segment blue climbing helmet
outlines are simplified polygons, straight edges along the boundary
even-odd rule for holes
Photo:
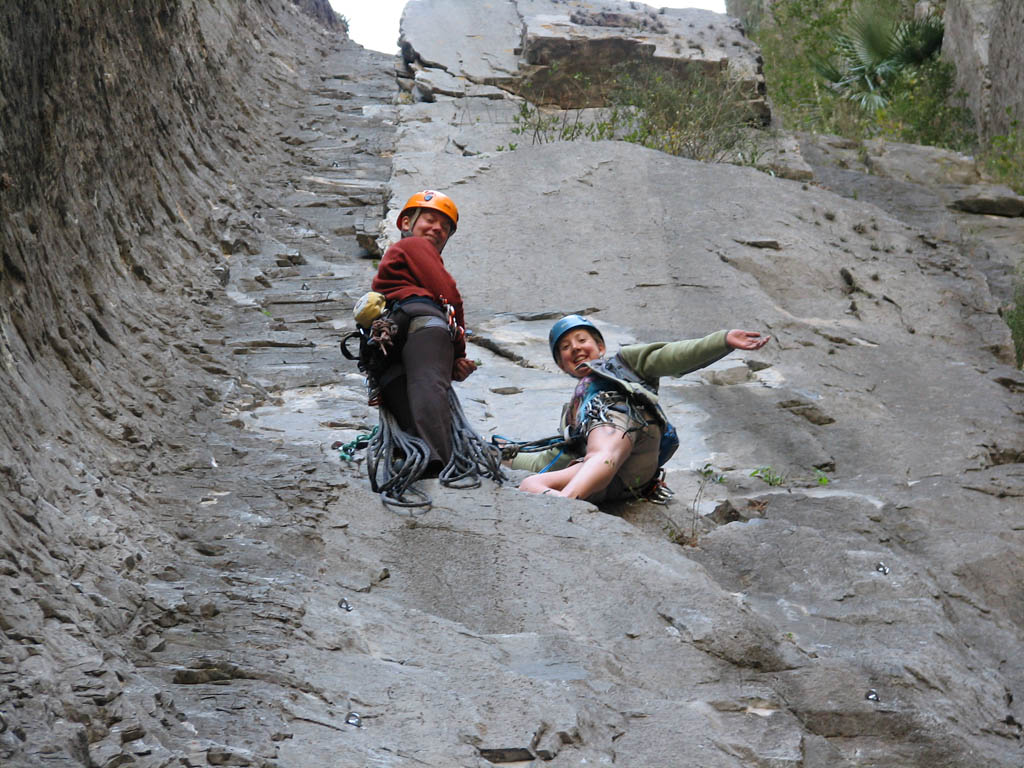
[[[556,364],[560,361],[557,352],[557,346],[560,339],[567,333],[578,328],[587,328],[600,343],[604,344],[603,336],[594,323],[581,315],[573,314],[562,318],[553,325],[549,333],[549,345],[551,353]]]

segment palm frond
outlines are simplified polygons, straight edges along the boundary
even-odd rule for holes
[[[895,33],[893,58],[899,61],[903,65],[919,65],[930,59],[941,49],[944,33],[944,27],[941,18],[930,16],[924,19],[904,21],[897,25]]]
[[[844,71],[831,60],[811,55],[810,60],[811,65],[817,73],[831,84],[839,84],[845,79],[846,75]]]
[[[851,16],[848,22],[846,35],[851,41],[858,61],[867,68],[872,68],[893,56],[896,24],[892,19],[867,12],[862,9]]]

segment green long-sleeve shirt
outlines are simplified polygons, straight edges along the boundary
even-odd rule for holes
[[[618,355],[632,370],[645,380],[654,381],[663,376],[680,376],[711,364],[729,353],[731,349],[726,343],[727,330],[721,330],[699,339],[629,345],[620,348]],[[555,470],[566,467],[577,456],[567,451],[559,457],[559,449],[555,448],[543,452],[517,455],[510,463],[511,468],[538,472],[558,457],[550,469]],[[565,409],[563,409],[563,422],[559,430],[564,429]]]

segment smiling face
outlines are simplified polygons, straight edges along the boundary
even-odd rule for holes
[[[450,236],[452,227],[451,219],[441,212],[427,208],[422,208],[411,228],[411,235],[423,237],[431,241],[440,252]],[[410,231],[410,224],[412,216],[402,216],[399,222],[399,228],[403,231]]]
[[[588,368],[576,369],[581,363],[598,359],[604,355],[605,345],[594,337],[589,330],[582,328],[577,328],[569,331],[560,337],[556,345],[559,367],[564,371],[577,378],[581,378],[588,373]]]

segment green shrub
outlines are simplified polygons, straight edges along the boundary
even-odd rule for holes
[[[977,144],[969,111],[949,104],[954,88],[954,67],[938,59],[942,30],[937,18],[913,22],[911,1],[901,0],[889,7],[874,0],[853,4],[852,0],[775,0],[770,23],[764,20],[751,36],[762,47],[765,74],[776,111],[789,128],[826,132],[857,139],[881,136],[901,141],[970,150]]]
[[[720,162],[743,148],[748,141],[748,127],[752,118],[742,83],[727,72],[708,73],[693,71],[683,74],[647,66],[620,70],[610,96],[613,105],[609,113],[610,130],[623,139],[671,154],[707,162]]]
[[[514,119],[513,133],[527,137],[535,144],[557,141],[618,139],[636,143],[671,154],[703,161],[718,162],[743,153],[750,141],[747,129],[752,117],[743,84],[725,72],[709,74],[696,69],[681,74],[648,64],[615,67],[605,82],[597,83],[576,74],[581,89],[595,89],[607,93],[610,107],[593,110],[587,118],[583,109],[561,110],[538,107],[532,101],[544,103],[544,94],[531,93],[531,101],[524,101]]]
[[[934,57],[941,46],[943,31],[942,21],[934,16],[919,20],[897,19],[861,5],[847,20],[843,29],[832,35],[832,56],[812,61],[815,71],[827,81],[829,88],[842,98],[853,101],[866,111],[876,111],[887,106],[896,94],[904,89],[908,74]]]
[[[832,34],[841,27],[851,8],[851,0],[777,0],[772,5],[768,18],[762,18],[755,24],[748,20],[751,38],[762,48],[763,66],[774,108],[789,128],[810,130],[832,123],[833,103],[839,99],[821,87],[811,62],[826,59],[832,50]]]
[[[992,175],[994,179],[1011,187],[1016,193],[1024,195],[1024,128],[1017,119],[1010,123],[1010,130],[1007,134],[993,137],[982,153],[983,161],[987,171]]]
[[[965,151],[972,151],[978,146],[974,123],[970,110],[953,104],[951,98],[954,87],[955,68],[949,63],[935,58],[905,73],[889,104],[874,115],[877,126],[877,135],[905,142],[938,146]]]

